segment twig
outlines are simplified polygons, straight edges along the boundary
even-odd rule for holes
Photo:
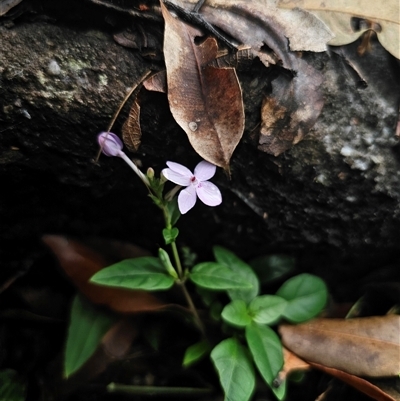
[[[129,98],[133,93],[144,81],[151,73],[153,71],[149,70],[142,75],[142,76],[139,80],[131,89],[125,97],[121,103],[118,109],[114,115],[108,127],[106,132],[109,133],[111,130],[118,116],[125,104]],[[102,146],[101,146],[97,155],[94,162],[98,162],[99,159],[104,145],[105,141],[104,141]]]

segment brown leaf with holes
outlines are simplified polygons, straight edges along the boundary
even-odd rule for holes
[[[277,9],[273,1],[251,1],[209,0],[202,6],[201,13],[208,22],[228,34],[244,47],[251,48],[247,51],[254,57],[258,57],[268,68],[272,63],[279,66],[279,77],[272,82],[272,92],[264,101],[261,117],[262,121],[259,142],[259,149],[267,153],[277,156],[304,138],[314,125],[322,109],[324,102],[321,87],[323,81],[321,72],[314,67],[301,52],[294,52],[289,49],[288,36],[291,46],[296,42],[296,49],[301,48],[300,44],[304,37],[303,25],[316,32],[313,38],[312,43],[325,32],[320,22],[315,25],[317,18],[313,17],[306,23],[305,12],[298,14],[299,10],[287,10]],[[194,0],[185,0],[187,10]],[[320,51],[326,48],[321,42],[317,47]],[[332,35],[327,35],[324,40],[330,39]],[[305,47],[311,49],[309,42]],[[295,30],[293,24],[297,24]],[[292,30],[293,35],[288,32]]]
[[[159,310],[169,305],[151,293],[137,290],[133,291],[125,289],[100,286],[87,282],[95,273],[105,267],[122,259],[149,255],[149,253],[139,247],[116,244],[110,241],[106,245],[104,241],[95,243],[93,247],[85,245],[77,241],[62,236],[52,235],[47,235],[42,238],[45,243],[55,254],[61,266],[74,285],[91,301],[96,304],[108,306],[112,310],[123,313],[134,313]],[[105,254],[99,251],[95,251],[96,244],[100,244],[105,251]],[[113,254],[113,249],[117,249],[117,255]]]
[[[140,107],[139,103],[137,99],[135,99],[132,105],[128,116],[122,127],[122,137],[124,142],[128,149],[132,152],[136,152],[140,146],[142,133],[140,123]]]
[[[198,45],[195,39],[203,35],[200,31],[173,17],[161,1],[161,7],[165,22],[164,51],[167,75],[169,105],[174,118],[186,133],[192,146],[198,154],[208,161],[227,170],[229,169],[229,162],[232,154],[243,134],[244,126],[244,110],[241,90],[235,70],[231,68],[219,69],[206,65],[216,58],[218,49],[216,39],[208,38]]]
[[[318,363],[327,367],[337,369],[357,376],[376,377],[397,376],[400,372],[400,315],[388,315],[384,316],[347,319],[316,319],[306,323],[295,326],[289,325],[283,325],[278,328],[281,335],[283,344],[290,350],[308,362]]]

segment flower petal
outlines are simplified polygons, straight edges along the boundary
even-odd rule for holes
[[[177,163],[169,161],[166,163],[169,168],[176,173],[178,173],[183,176],[193,177],[193,173],[186,167],[178,163]]]
[[[200,181],[205,181],[213,177],[216,171],[216,166],[206,161],[201,161],[195,168],[194,173],[195,177]]]
[[[123,144],[121,140],[118,136],[113,133],[109,132],[102,132],[97,136],[97,140],[99,144],[102,148],[102,152],[107,156],[119,156],[120,153],[123,147]]]
[[[222,203],[222,196],[220,191],[218,187],[212,183],[208,181],[203,181],[205,182],[200,182],[196,189],[197,196],[199,197],[202,202],[209,206],[216,206]]]
[[[196,189],[192,186],[188,186],[187,188],[183,189],[180,193],[178,197],[178,206],[181,213],[181,214],[185,214],[188,211],[195,205],[197,197],[196,194]]]
[[[167,180],[171,181],[176,184],[184,186],[189,186],[191,183],[191,179],[192,175],[190,176],[185,176],[181,174],[176,172],[169,168],[167,168],[162,170],[162,173]]]

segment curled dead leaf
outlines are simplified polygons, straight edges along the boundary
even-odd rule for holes
[[[152,91],[164,93],[167,93],[167,85],[166,72],[164,69],[163,71],[156,72],[158,73],[152,75],[147,79],[143,82],[143,85],[147,90]]]
[[[136,152],[140,146],[142,134],[140,124],[140,107],[139,103],[137,99],[135,99],[132,105],[128,116],[122,127],[122,137],[124,142],[128,149],[132,152]]]
[[[394,398],[389,394],[380,388],[369,381],[365,379],[359,377],[345,372],[337,369],[327,367],[323,365],[314,363],[310,363],[310,366],[318,369],[348,384],[377,401],[398,401],[399,399]]]
[[[318,363],[327,367],[337,369],[357,376],[376,377],[397,376],[400,372],[400,338],[399,334],[400,322],[400,315],[386,315],[386,316],[345,319],[316,319],[306,323],[295,326],[283,325],[278,328],[281,335],[283,344],[290,350],[308,362]]]
[[[261,111],[261,125],[259,143],[259,149],[263,151],[277,156],[289,148],[303,139],[304,137],[314,125],[323,107],[324,102],[320,88],[322,81],[322,74],[304,61],[298,58],[297,63],[298,73],[295,77],[285,73],[281,73],[279,77],[272,82],[272,93],[264,99]]]

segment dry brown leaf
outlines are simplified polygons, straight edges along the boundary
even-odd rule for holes
[[[132,320],[128,319],[121,319],[112,326],[103,337],[101,342],[101,346],[108,357],[112,359],[119,359],[124,357],[127,353],[131,347],[133,342],[138,335],[138,329]]]
[[[277,0],[237,0],[233,2],[232,0],[207,0],[200,10],[207,21],[221,28],[218,24],[223,24],[227,27],[223,30],[244,45],[251,45],[255,56],[265,44],[270,45],[271,37],[260,35],[260,30],[268,30],[268,26],[275,25],[279,25],[279,31],[285,38],[289,39],[290,47],[291,51],[311,51],[318,52],[327,51],[326,43],[332,39],[333,35],[323,22],[313,15],[300,9],[281,9],[276,7]],[[181,0],[180,3],[188,10],[192,9],[198,0]],[[256,30],[251,31],[256,22]],[[174,1],[178,4],[178,0]]]
[[[187,134],[190,142],[196,152],[206,160],[216,165],[228,170],[231,156],[243,134],[244,126],[244,111],[241,90],[235,70],[231,68],[221,69],[206,66],[216,57],[218,49],[216,40],[211,37],[198,45],[194,41],[203,34],[200,31],[175,18],[171,14],[161,2],[162,12],[165,20],[164,53],[167,72],[168,94],[169,103],[172,114],[177,122]]]
[[[280,0],[278,6],[286,8],[300,8],[308,11],[320,18],[330,29],[336,36],[327,43],[335,46],[347,44],[354,41],[370,27],[368,26],[363,29],[356,31],[352,28],[351,21],[352,17],[360,18],[377,23],[375,30],[381,44],[395,57],[400,58],[400,6],[398,0],[387,0],[378,6],[377,3],[370,0],[326,0],[322,1],[318,0]]]
[[[69,394],[75,392],[78,388],[82,387],[82,384],[87,382],[105,371],[109,365],[117,360],[120,360],[126,357],[138,335],[138,321],[130,319],[122,319],[113,324],[103,337],[100,345],[94,353],[84,364],[79,370],[62,382],[59,390],[60,394]],[[63,400],[65,397],[61,397]]]
[[[126,289],[101,286],[89,283],[89,279],[98,271],[103,268],[116,261],[109,262],[102,254],[83,244],[63,236],[51,235],[45,235],[42,240],[50,247],[58,259],[61,266],[76,287],[90,300],[94,303],[107,306],[115,311],[123,313],[133,313],[158,310],[164,308],[168,305],[160,300],[155,295],[145,291],[131,291]],[[138,247],[130,246],[130,257],[148,256],[149,253]],[[124,252],[121,252],[121,259],[128,257],[127,252],[127,247],[123,247]],[[134,251],[132,255],[132,248]]]
[[[140,107],[139,103],[137,99],[135,99],[132,105],[128,116],[122,127],[122,137],[124,142],[128,149],[132,152],[136,152],[140,146],[142,133],[140,123]]]
[[[289,349],[308,362],[318,363],[327,367],[337,369],[357,376],[376,377],[397,376],[400,372],[400,315],[388,315],[384,316],[347,319],[317,319],[297,326],[283,325],[278,328],[281,335],[283,344]]]
[[[164,93],[167,93],[167,88],[166,71],[164,70],[156,73],[157,74],[152,75],[147,79],[143,82],[143,85],[147,90],[152,91]]]
[[[365,379],[359,377],[334,368],[329,368],[323,365],[315,363],[310,363],[310,366],[319,369],[332,376],[339,379],[353,387],[377,401],[399,401],[398,397],[397,400],[385,392],[377,386]]]
[[[264,99],[261,111],[261,125],[259,143],[259,149],[276,156],[301,141],[304,137],[314,125],[323,107],[324,101],[321,93],[319,89],[322,82],[322,75],[311,66],[302,60],[298,60],[298,65],[301,69],[298,74],[294,77],[282,74],[272,82],[272,94]]]
[[[141,143],[141,139],[142,133],[140,123],[140,115],[141,107],[138,99],[140,95],[139,93],[134,100],[127,118],[122,127],[122,137],[125,144],[131,152],[137,152],[138,149]],[[164,70],[152,75],[143,82],[144,88],[150,91],[165,93],[167,92],[166,72]]]
[[[278,11],[272,1],[244,1],[210,0],[205,3],[201,9],[201,13],[208,22],[227,33],[244,46],[250,47],[250,52],[253,57],[258,57],[267,67],[271,64],[278,64],[288,71],[282,71],[278,78],[272,82],[272,93],[264,102],[262,110],[262,122],[258,149],[276,156],[288,149],[302,139],[314,125],[322,109],[324,102],[320,87],[322,83],[322,74],[305,60],[301,55],[290,51],[285,31],[286,17]],[[190,5],[186,3],[186,8],[189,9]],[[300,26],[301,18],[296,25]],[[186,1],[191,4],[192,0]]]
[[[283,347],[283,352],[284,364],[282,369],[278,375],[279,382],[283,382],[291,372],[298,371],[302,371],[310,369],[310,364],[301,359],[296,355],[292,352],[287,349],[288,348]]]
[[[0,16],[1,16],[5,15],[8,11],[19,4],[23,0],[0,0]]]

